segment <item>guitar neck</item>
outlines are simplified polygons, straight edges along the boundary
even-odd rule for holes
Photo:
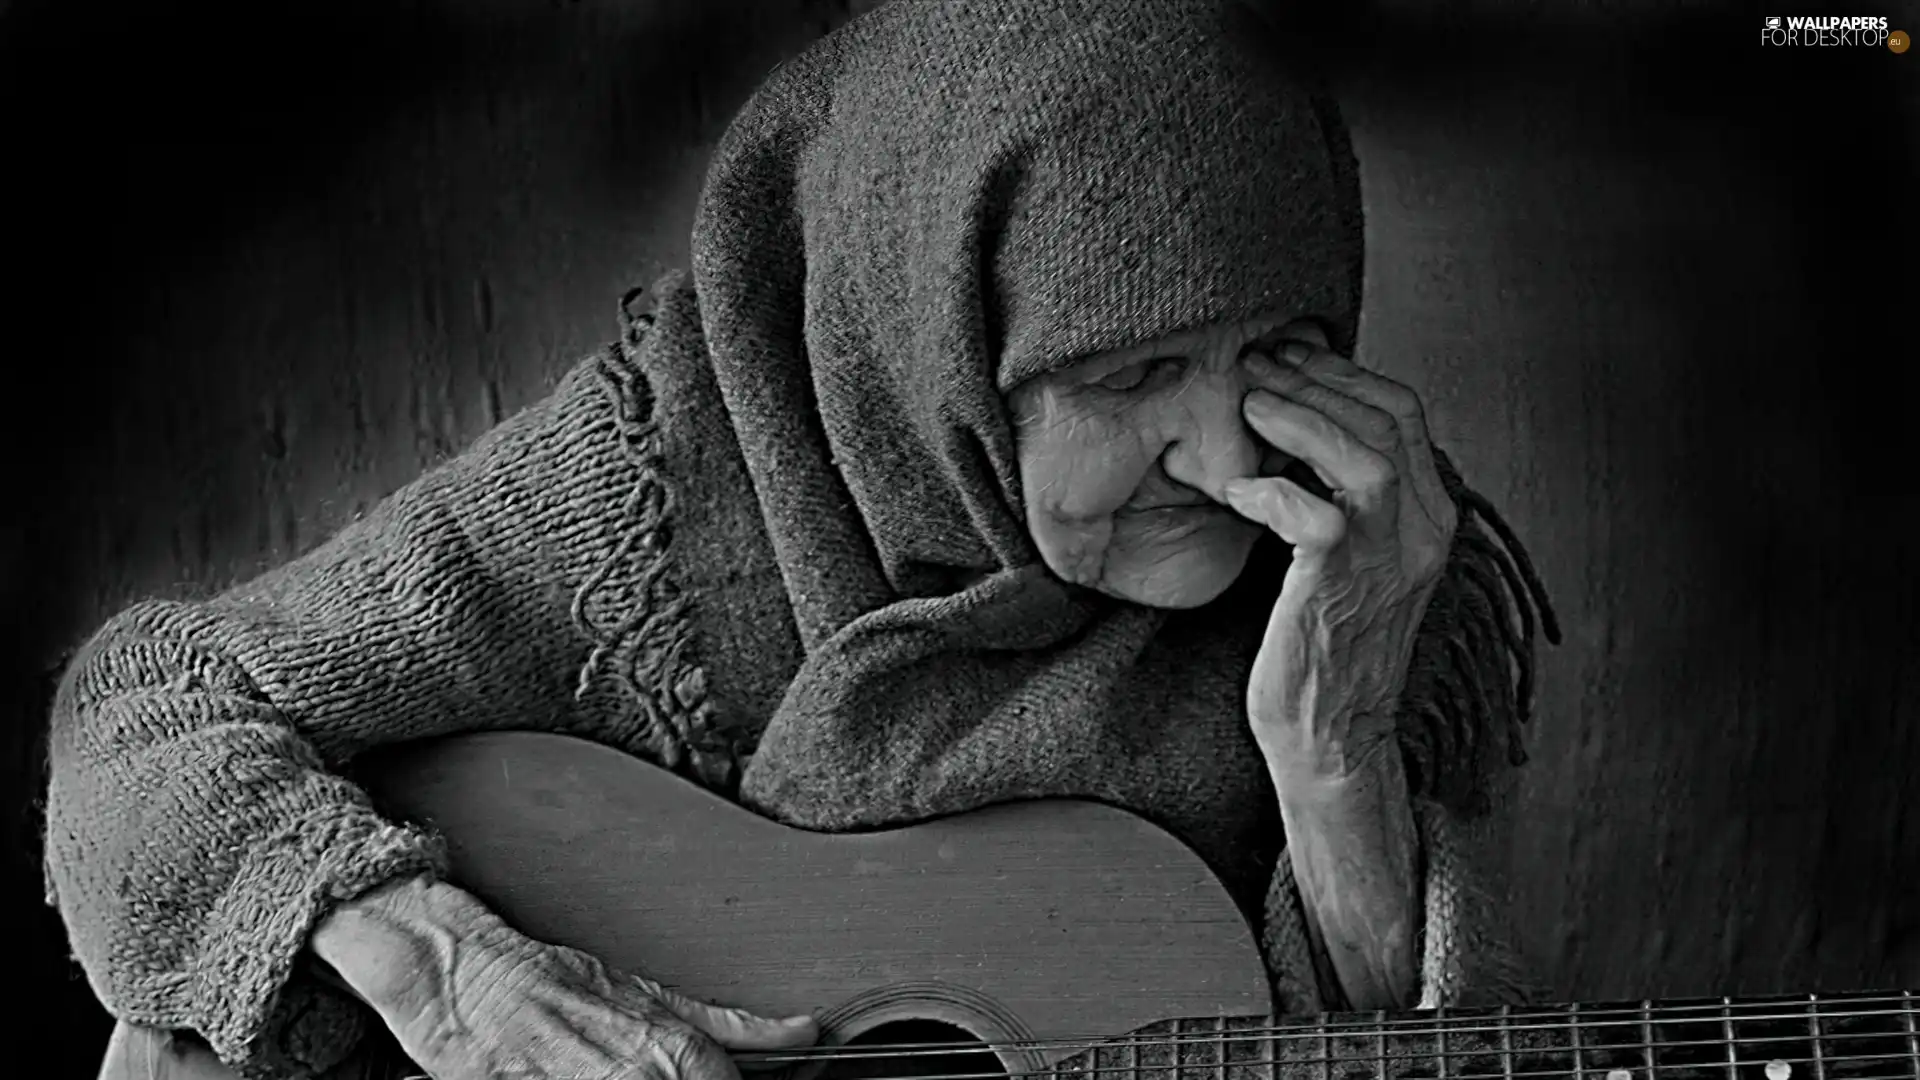
[[[1254,1019],[1188,1020],[1119,1040],[1063,1065],[1062,1076],[1084,1071],[1104,1080],[1143,1080],[1140,1074],[1178,1065],[1185,1076],[1197,1068],[1215,1076],[1267,1080],[1542,1080],[1569,1077],[1579,1080],[1920,1080],[1920,999],[1906,991],[1785,997],[1439,1010],[1407,1014],[1342,1014],[1276,1028]]]

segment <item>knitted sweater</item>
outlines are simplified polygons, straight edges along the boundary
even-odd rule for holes
[[[61,685],[52,719],[46,862],[53,892],[93,991],[117,1018],[144,1026],[198,1031],[224,1059],[262,1077],[326,1067],[350,1050],[361,1016],[301,971],[305,938],[330,905],[397,876],[441,869],[443,853],[433,836],[383,818],[360,790],[337,774],[357,753],[393,742],[463,732],[525,728],[571,733],[652,758],[644,712],[612,697],[576,693],[578,676],[596,641],[580,598],[596,595],[596,576],[632,538],[628,500],[650,480],[622,440],[623,387],[638,373],[615,351],[574,368],[549,398],[512,418],[460,456],[405,487],[309,555],[206,602],[141,602],[108,623],[75,657]],[[1476,868],[1502,866],[1506,817],[1499,810],[1467,819],[1421,803],[1426,868],[1425,1001],[1458,1001],[1476,989],[1497,995],[1511,982],[1497,952],[1503,896]],[[1262,934],[1283,1010],[1312,1012],[1321,1006],[1287,860],[1278,859]],[[638,579],[621,590],[630,610],[645,610],[646,584]],[[1220,806],[1223,821],[1243,816],[1246,807]],[[1133,809],[1154,816],[1153,791]]]
[[[354,1046],[368,1015],[305,971],[306,937],[329,906],[397,876],[445,869],[436,838],[385,817],[347,777],[356,754],[401,740],[505,728],[573,733],[655,760],[781,821],[823,829],[888,826],[1013,798],[1083,796],[1127,807],[1167,827],[1208,861],[1259,927],[1279,1009],[1310,1012],[1340,1001],[1315,975],[1272,786],[1243,718],[1245,681],[1272,599],[1252,572],[1207,610],[1159,613],[1071,589],[1045,572],[1024,530],[1004,389],[1080,355],[1276,309],[1322,315],[1348,349],[1358,305],[1359,185],[1336,110],[1270,72],[1247,47],[1241,7],[1221,0],[891,0],[775,72],[716,152],[694,236],[694,274],[659,287],[657,321],[575,368],[552,393],[298,560],[206,602],[142,602],[106,624],[70,664],[53,708],[46,844],[49,887],[92,988],[117,1018],[200,1033],[225,1060],[263,1078],[325,1069]],[[1516,984],[1504,926],[1505,801],[1529,694],[1533,583],[1518,545],[1440,456],[1463,523],[1416,642],[1400,719],[1423,855],[1422,1000],[1430,1005],[1511,994]],[[1500,533],[1511,559],[1481,533],[1476,514]]]

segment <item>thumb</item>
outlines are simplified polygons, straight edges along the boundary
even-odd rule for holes
[[[1326,551],[1338,545],[1345,536],[1347,519],[1338,506],[1317,497],[1292,480],[1276,476],[1230,480],[1223,485],[1222,494],[1229,508],[1248,520],[1265,525],[1294,547],[1296,558]]]
[[[740,1009],[723,1007],[700,1001],[646,980],[642,980],[649,992],[681,1019],[705,1034],[725,1049],[736,1051],[768,1051],[811,1046],[818,1037],[818,1027],[813,1017],[804,1014],[775,1020]]]

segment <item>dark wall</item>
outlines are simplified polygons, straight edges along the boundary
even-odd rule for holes
[[[1481,8],[1463,32],[1394,5],[1328,31],[1364,166],[1371,243],[1363,360],[1423,390],[1440,438],[1525,537],[1558,601],[1569,640],[1546,657],[1524,819],[1514,857],[1519,920],[1560,996],[1604,998],[1920,984],[1920,575],[1903,521],[1917,516],[1906,374],[1918,358],[1912,197],[1920,186],[1920,52],[1762,53],[1742,17],[1618,6]],[[26,945],[16,972],[57,1021],[96,1037],[101,1021],[39,901],[31,823],[46,670],[94,624],[134,597],[204,593],[307,549],[367,505],[539,394],[571,361],[613,334],[617,294],[685,257],[689,211],[710,141],[760,74],[846,13],[825,0],[666,0],[554,3],[335,5],[323,21],[297,24],[254,7],[200,3],[190,15],[16,3],[0,40],[0,96],[12,110],[9,214],[16,511],[0,553],[20,643],[8,656],[10,839],[2,904]]]

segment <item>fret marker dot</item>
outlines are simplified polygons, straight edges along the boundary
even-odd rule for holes
[[[1605,1080],[1632,1080],[1632,1075],[1630,1071],[1625,1069],[1612,1069],[1607,1072]]]
[[[1764,1070],[1767,1080],[1788,1080],[1792,1073],[1791,1065],[1785,1061],[1775,1060],[1767,1063]]]

